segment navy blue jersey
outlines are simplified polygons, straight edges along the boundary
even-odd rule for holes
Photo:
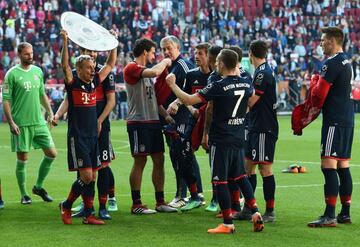
[[[278,124],[276,110],[277,106],[276,87],[276,82],[273,70],[269,66],[266,62],[262,64],[255,70],[253,82],[253,86],[255,90],[255,94],[260,97],[254,106],[251,108],[249,116],[249,130],[253,132],[272,133],[276,138],[278,135]]]
[[[65,84],[69,104],[68,111],[68,136],[93,137],[97,137],[97,124],[96,101],[96,88],[99,84],[99,77],[98,73],[96,73],[92,82],[88,84],[83,82],[75,73],[73,76],[73,82],[70,84]]]
[[[210,73],[206,74],[202,73],[199,67],[196,68],[191,70],[186,74],[186,76],[185,85],[183,90],[187,93],[189,94],[193,94],[198,92],[201,88],[202,89],[207,86],[208,76],[209,78]],[[204,104],[198,104],[193,106],[196,108],[198,109]]]
[[[222,79],[221,75],[215,70],[213,71],[212,71],[208,78],[208,82],[207,83],[208,85],[213,83],[214,82],[218,81]]]
[[[194,68],[193,64],[192,64],[188,61],[182,58],[181,54],[177,59],[173,61],[171,67],[168,68],[169,75],[171,73],[173,73],[176,77],[176,84],[182,89],[184,88],[186,75],[189,71],[189,70]],[[178,124],[187,122],[190,113],[187,108],[187,107],[183,105],[181,106],[180,106],[177,113],[174,117],[174,119]],[[167,99],[165,104],[163,105],[165,109],[177,98],[175,94],[172,91],[170,95]]]
[[[252,79],[253,81],[251,74],[245,70],[241,68],[240,69],[240,77],[244,78],[250,82],[248,83],[252,83]]]
[[[322,108],[323,116],[323,125],[337,125],[345,127],[354,127],[354,105],[351,99],[351,90],[352,68],[351,63],[348,59],[344,53],[337,53],[337,54],[327,59],[324,64],[321,70],[320,75],[322,77],[328,82],[332,85],[330,89],[324,104]]]
[[[240,77],[244,78],[248,83],[252,84],[252,79],[253,81],[251,74],[249,73],[245,70],[241,68],[240,69]],[[248,129],[249,117],[249,111],[246,115],[245,120],[245,128]]]
[[[115,85],[114,76],[111,72],[106,78],[96,89],[96,100],[97,116],[99,117],[103,111],[106,105],[107,101],[106,94],[115,92]],[[108,116],[105,119],[102,124],[102,129],[108,131],[110,130],[110,122]],[[103,66],[99,64],[98,63],[95,69],[96,73],[97,71],[98,73]]]
[[[242,147],[244,140],[244,123],[248,100],[253,94],[253,86],[243,78],[236,76],[229,76],[219,81],[217,81],[209,85],[205,88],[199,91],[199,95],[207,101],[213,101],[213,115],[209,135],[209,142],[213,144],[225,144],[234,147]]]

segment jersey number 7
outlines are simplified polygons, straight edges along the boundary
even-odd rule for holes
[[[236,96],[240,96],[239,97],[232,113],[232,117],[234,118],[235,117],[239,107],[244,96],[245,92],[245,90],[236,90],[238,91],[234,91],[234,95]]]

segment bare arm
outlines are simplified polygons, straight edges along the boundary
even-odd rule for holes
[[[197,104],[202,102],[202,99],[196,94],[189,95],[180,89],[175,82],[176,79],[174,74],[169,74],[166,78],[167,83],[168,85],[176,96],[186,105],[192,105]]]
[[[117,54],[117,47],[112,50],[111,51],[106,61],[104,66],[103,66],[99,72],[99,77],[101,83],[107,77],[114,67],[116,62]]]
[[[106,94],[107,102],[105,106],[105,107],[102,112],[98,118],[97,123],[98,121],[98,134],[100,134],[102,125],[103,122],[113,109],[115,106],[115,101],[116,97],[115,96],[115,92],[111,92]]]
[[[165,120],[168,124],[175,124],[175,121],[174,120],[166,110],[163,106],[164,105],[159,105],[158,107],[159,113]]]
[[[40,97],[40,102],[41,104],[45,109],[48,114],[48,117],[47,120],[49,124],[53,119],[54,114],[53,113],[52,108],[51,108],[49,100],[46,94],[45,93],[41,96]]]
[[[10,101],[6,100],[4,100],[3,103],[3,109],[7,120],[10,128],[11,133],[16,134],[14,135],[18,135],[20,134],[20,130],[16,123],[13,120],[11,112],[11,105]]]
[[[213,101],[209,101],[206,108],[205,113],[205,117],[203,133],[201,144],[204,149],[207,150],[209,149],[209,145],[208,141],[209,137],[209,132],[211,124],[212,117],[213,111]]]
[[[210,127],[213,113],[213,101],[209,101],[205,111],[205,118],[203,134],[209,134]]]
[[[153,68],[145,69],[142,73],[142,77],[147,78],[151,78],[159,76],[165,69],[166,67],[171,66],[171,59],[167,58],[166,58],[159,63],[152,67]]]
[[[57,126],[58,120],[67,112],[68,108],[68,99],[66,94],[64,99],[65,100],[63,100],[54,116],[52,121],[51,124],[53,126]]]
[[[69,63],[68,41],[68,36],[66,31],[62,29],[60,33],[63,39],[63,46],[61,54],[61,63],[63,72],[65,77],[64,80],[66,84],[71,84],[73,79],[72,71],[70,66]]]

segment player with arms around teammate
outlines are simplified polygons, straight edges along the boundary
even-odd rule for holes
[[[293,125],[294,133],[300,135],[302,130],[308,123],[304,124],[304,120],[295,118],[299,110],[306,119],[314,119],[310,111],[315,112],[322,110],[323,118],[321,140],[321,168],[325,179],[324,192],[326,207],[323,215],[316,220],[308,223],[308,227],[332,227],[337,225],[337,223],[351,223],[350,212],[350,207],[353,183],[349,167],[349,161],[351,157],[351,151],[353,139],[354,123],[354,108],[351,96],[351,87],[352,69],[351,62],[344,53],[342,48],[344,40],[344,35],[342,30],[337,27],[326,27],[322,29],[320,45],[325,55],[329,56],[321,69],[320,76],[317,75],[313,76],[310,90],[309,99],[306,100],[305,105],[299,105],[294,109],[293,118]],[[343,207],[340,212],[335,218],[335,209],[338,193]],[[311,109],[308,113],[305,109]]]
[[[88,55],[81,55],[76,58],[76,74],[73,73],[69,65],[68,42],[68,37],[66,31],[62,30],[61,35],[64,42],[62,52],[62,66],[65,77],[65,83],[69,105],[68,110],[68,166],[70,171],[79,171],[80,175],[73,184],[67,200],[60,204],[62,220],[64,224],[72,224],[71,213],[71,207],[74,201],[82,194],[84,203],[85,216],[83,220],[83,224],[89,224],[100,225],[105,223],[95,218],[91,213],[93,205],[94,195],[94,190],[96,175],[96,171],[102,167],[98,156],[98,125],[96,107],[96,87],[104,81],[115,65],[117,48],[114,48],[110,53],[105,64],[97,74],[95,71],[95,61]]]
[[[33,48],[31,44],[24,42],[18,45],[17,49],[20,60],[20,64],[16,65],[6,73],[3,88],[3,106],[6,117],[10,127],[11,135],[11,147],[12,151],[17,153],[16,175],[21,195],[21,204],[31,204],[31,199],[26,190],[26,166],[31,145],[35,148],[42,148],[45,157],[41,161],[37,180],[35,185],[31,191],[35,194],[41,196],[44,201],[51,203],[52,199],[47,193],[43,187],[43,183],[51,168],[51,166],[57,154],[51,135],[41,112],[41,106],[45,107],[49,121],[54,116],[44,89],[43,73],[39,67],[32,65],[33,61]]]
[[[221,233],[226,234],[233,233],[235,229],[232,218],[231,209],[231,201],[228,186],[228,180],[235,180],[241,189],[253,214],[252,219],[254,227],[254,231],[262,231],[264,227],[261,216],[258,210],[251,186],[246,176],[244,165],[244,152],[243,148],[244,137],[243,132],[245,115],[248,103],[248,99],[253,95],[253,89],[251,85],[238,75],[236,67],[238,57],[234,51],[227,49],[223,49],[216,59],[217,71],[222,75],[224,79],[213,83],[195,94],[190,95],[182,91],[175,83],[175,76],[171,74],[167,77],[168,84],[177,97],[186,105],[192,105],[211,100],[213,101],[213,116],[209,134],[210,152],[212,172],[212,181],[216,186],[217,196],[223,216],[224,223],[213,229],[209,229],[207,233],[216,234]]]
[[[271,222],[275,221],[274,207],[275,193],[275,180],[272,167],[275,150],[275,146],[278,136],[278,124],[276,110],[276,104],[277,100],[276,93],[276,81],[272,70],[266,60],[268,47],[265,41],[257,40],[250,43],[249,54],[250,62],[254,65],[255,69],[253,84],[255,91],[255,95],[249,104],[251,106],[248,119],[248,130],[249,128],[246,156],[247,160],[246,167],[250,182],[255,192],[256,186],[256,167],[257,165],[263,180],[263,188],[264,198],[266,202],[266,210],[263,216],[264,222]],[[246,214],[249,208],[244,207],[242,214]]]
[[[156,43],[148,39],[143,38],[136,40],[133,50],[135,60],[127,65],[124,69],[124,78],[127,94],[129,109],[127,120],[127,128],[132,156],[134,160],[133,167],[130,174],[130,180],[131,192],[133,204],[131,210],[131,214],[152,214],[157,212],[176,212],[177,210],[167,205],[164,199],[164,183],[165,179],[164,166],[164,144],[159,116],[158,107],[154,89],[154,84],[151,78],[158,76],[168,67],[171,65],[171,60],[166,58],[156,65],[151,68],[145,66],[154,62],[155,56]],[[142,204],[140,191],[143,171],[146,164],[148,154],[152,158],[153,164],[152,180],[154,185],[156,202],[156,211],[148,208]]]

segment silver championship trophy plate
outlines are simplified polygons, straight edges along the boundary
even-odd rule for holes
[[[81,15],[74,12],[64,12],[61,16],[61,25],[64,30],[67,31],[69,39],[78,45],[89,50],[98,51],[108,51],[113,49],[118,46],[118,41],[110,32],[100,25],[85,17]]]

